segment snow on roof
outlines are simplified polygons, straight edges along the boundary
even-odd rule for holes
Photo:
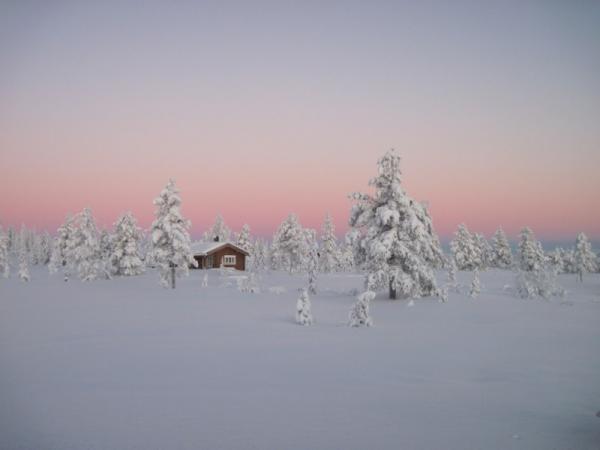
[[[231,246],[238,250],[246,255],[250,254],[245,250],[233,243],[229,241],[223,241],[221,242],[197,242],[191,245],[191,250],[194,255],[199,255],[204,256],[216,250],[221,247],[226,246]]]

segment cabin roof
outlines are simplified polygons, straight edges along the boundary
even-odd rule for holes
[[[229,241],[224,241],[222,242],[198,242],[191,245],[191,250],[194,255],[205,256],[216,251],[221,248],[225,246],[233,247],[234,249],[247,256],[250,254],[244,249]]]

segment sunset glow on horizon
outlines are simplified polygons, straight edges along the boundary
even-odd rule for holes
[[[600,83],[600,5],[591,3],[578,5],[534,3],[436,5],[380,4],[374,8],[351,2],[344,8],[315,4],[176,4],[125,5],[61,3],[0,5],[0,221],[2,227],[25,225],[54,232],[68,214],[90,206],[100,226],[110,228],[120,214],[131,209],[142,227],[148,228],[154,216],[153,200],[171,177],[175,179],[183,200],[183,214],[193,222],[192,235],[197,238],[212,225],[218,212],[235,232],[248,222],[253,234],[269,238],[288,213],[296,213],[304,226],[320,229],[326,212],[332,213],[339,236],[346,232],[352,191],[371,192],[367,181],[376,174],[376,161],[391,147],[401,154],[404,188],[412,198],[428,202],[437,234],[447,240],[461,223],[489,236],[501,225],[513,240],[522,226],[529,226],[544,240],[569,240],[582,230],[593,239],[600,240]]]

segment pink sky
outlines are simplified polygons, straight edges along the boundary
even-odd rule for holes
[[[545,240],[572,239],[579,230],[600,240],[600,127],[599,58],[598,7],[504,4],[479,9],[390,5],[368,6],[280,5],[261,12],[243,6],[155,5],[141,11],[131,5],[116,9],[108,4],[63,4],[33,8],[15,3],[0,10],[0,211],[0,223],[5,226],[29,226],[54,231],[66,215],[91,206],[101,226],[109,227],[124,210],[132,210],[144,228],[150,225],[153,213],[152,200],[172,176],[181,190],[184,214],[192,220],[195,237],[207,229],[219,211],[233,230],[248,222],[254,233],[269,237],[287,213],[296,212],[305,226],[320,228],[325,212],[331,211],[340,234],[346,231],[350,192],[368,190],[367,182],[375,173],[377,159],[392,146],[402,154],[405,188],[415,199],[428,201],[437,233],[447,239],[461,222],[488,235],[501,225],[512,237],[526,224]]]

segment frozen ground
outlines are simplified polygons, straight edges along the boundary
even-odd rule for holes
[[[32,281],[25,285],[13,278],[0,281],[0,449],[62,450],[295,449],[485,449],[600,449],[600,366],[600,275],[591,275],[579,286],[572,275],[560,278],[570,293],[564,301],[520,300],[501,289],[513,280],[510,272],[482,272],[483,294],[476,300],[454,294],[446,305],[427,298],[408,308],[406,301],[391,302],[380,296],[372,303],[373,328],[352,329],[344,326],[353,299],[347,292],[362,285],[360,276],[334,275],[319,278],[320,294],[312,299],[316,325],[302,328],[292,322],[297,290],[305,279],[276,273],[263,277],[263,294],[239,294],[235,287],[218,287],[218,270],[210,273],[209,288],[200,288],[203,272],[195,271],[173,291],[159,288],[157,274],[83,284],[76,280],[66,283],[42,269],[32,270]],[[282,285],[288,290],[279,294],[267,290]],[[458,277],[466,284],[470,277],[462,272]]]

